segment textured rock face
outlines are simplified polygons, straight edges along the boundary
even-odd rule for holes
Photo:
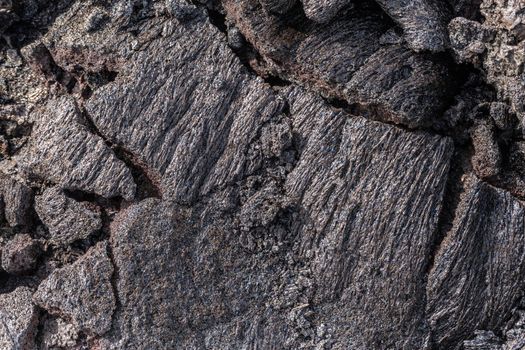
[[[26,0],[0,3],[0,186],[0,349],[355,349],[472,349],[511,350],[525,345],[525,208],[525,144],[523,140],[521,101],[523,5],[517,1],[421,0],[415,1],[331,0],[89,1],[63,0],[54,2]]]
[[[77,327],[85,331],[101,335],[110,330],[112,314],[115,308],[115,298],[110,280],[113,273],[113,266],[107,254],[107,247],[105,243],[101,243],[91,249],[81,258],[72,265],[56,270],[40,284],[33,298],[36,304],[52,313],[72,321]]]
[[[445,349],[447,344],[454,344],[456,339],[477,329],[496,329],[509,317],[512,306],[520,298],[523,287],[522,279],[525,254],[525,244],[522,239],[525,229],[524,207],[509,194],[491,187],[476,180],[471,180],[475,183],[469,185],[460,202],[454,225],[441,250],[436,257],[433,269],[429,274],[428,295],[428,308],[430,315],[430,321],[438,341]],[[472,257],[464,260],[464,256]]]
[[[28,288],[20,287],[10,293],[0,295],[0,316],[2,320],[0,323],[0,346],[4,349],[32,349],[36,346],[34,340],[36,333],[38,321],[38,314],[35,307],[31,301],[31,292]]]
[[[129,170],[124,163],[117,159],[101,138],[90,133],[72,99],[67,97],[62,97],[56,100],[49,101],[42,112],[35,112],[34,139],[27,149],[27,154],[21,154],[19,159],[22,166],[31,173],[42,178],[43,180],[58,184],[65,189],[85,191],[107,197],[121,196],[127,199],[132,199],[135,193],[136,186]]]
[[[5,271],[11,274],[25,274],[30,272],[36,268],[40,252],[39,243],[26,234],[18,234],[4,246],[1,257],[2,267]]]
[[[10,226],[25,226],[30,224],[30,213],[33,194],[30,188],[9,176],[0,176],[0,201],[2,204],[0,208],[3,208],[3,216]]]
[[[358,118],[349,119],[343,114],[327,112],[312,130],[301,130],[309,140],[297,165],[288,178],[286,187],[292,196],[301,198],[301,205],[307,214],[299,235],[301,249],[313,255],[311,266],[317,289],[316,298],[328,323],[336,317],[346,319],[346,325],[336,330],[339,347],[378,348],[423,348],[428,334],[425,329],[424,312],[421,308],[426,293],[418,281],[424,278],[428,259],[437,229],[438,217],[453,148],[450,140],[423,133],[406,133],[392,127]],[[291,111],[301,110],[295,118],[304,120],[311,115],[311,108],[304,105],[315,97],[291,93]],[[417,176],[417,169],[430,169],[427,177]],[[394,326],[400,319],[403,327]],[[375,274],[378,278],[372,279],[366,277]]]
[[[49,188],[41,195],[36,197],[35,202],[35,210],[42,221],[47,227],[50,233],[50,242],[57,245],[67,245],[72,243],[77,240],[88,238],[90,234],[100,229],[102,225],[100,210],[96,207],[90,206],[84,203],[80,203],[68,197],[58,188]]]
[[[525,17],[523,13],[525,5],[522,1],[511,1],[485,0],[481,5],[481,12],[485,19],[483,24],[460,17],[454,19],[449,25],[452,48],[460,60],[474,63],[487,74],[488,81],[493,84],[510,104],[523,123],[525,111],[524,100],[524,84],[522,70],[525,57],[523,43],[525,39]]]

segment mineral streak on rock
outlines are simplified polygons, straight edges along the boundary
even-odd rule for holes
[[[106,333],[110,328],[116,302],[111,283],[111,279],[113,272],[113,266],[108,256],[106,243],[99,243],[73,264],[53,271],[49,277],[41,283],[33,297],[35,303],[49,312],[70,321],[83,331],[99,335]]]
[[[77,240],[88,238],[92,233],[102,228],[102,223],[100,209],[90,204],[75,201],[74,199],[67,197],[61,189],[54,187],[46,189],[42,195],[36,196],[35,203],[35,210],[42,221],[48,228],[50,235],[50,242],[56,245],[67,245],[72,243]]]
[[[31,300],[32,293],[30,289],[25,287],[19,287],[12,292],[0,295],[0,347],[3,349],[13,349],[27,350],[35,348],[35,337],[37,329],[38,319],[38,313]]]

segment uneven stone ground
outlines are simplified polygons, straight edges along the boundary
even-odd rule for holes
[[[110,0],[0,0],[0,349],[301,349],[525,350],[525,4],[523,0]]]

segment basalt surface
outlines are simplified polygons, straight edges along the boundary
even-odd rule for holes
[[[0,348],[14,350],[89,349],[292,349],[515,350],[525,348],[525,77],[525,3],[518,0],[193,0],[114,0],[2,0],[0,10]]]

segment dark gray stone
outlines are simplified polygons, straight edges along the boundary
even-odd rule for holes
[[[24,287],[18,287],[13,292],[0,295],[0,347],[3,349],[16,349],[25,350],[34,349],[36,345],[34,339],[36,335],[38,322],[38,313],[35,306],[31,302],[32,291],[28,288]]]
[[[427,290],[428,299],[427,311],[435,342],[443,349],[451,348],[458,340],[471,337],[476,329],[496,329],[504,324],[509,317],[512,307],[519,299],[524,288],[525,244],[524,235],[525,225],[524,206],[507,192],[492,187],[476,179],[470,179],[457,210],[454,225],[441,246],[429,275]]]
[[[11,274],[18,275],[26,274],[32,272],[37,266],[38,260],[41,253],[39,241],[33,240],[28,234],[17,234],[3,247],[1,256],[2,268],[7,272]]]
[[[53,271],[50,276],[40,284],[33,297],[35,303],[49,312],[70,321],[80,329],[91,334],[103,335],[111,328],[113,314],[116,307],[116,302],[111,283],[114,268],[108,256],[106,243],[99,243],[73,264]]]
[[[102,228],[101,214],[100,209],[92,204],[78,202],[66,196],[61,189],[54,187],[45,190],[42,195],[36,196],[35,203],[35,210],[42,221],[48,228],[50,235],[49,241],[55,245],[67,246],[77,240],[86,239],[93,233]]]
[[[84,191],[106,197],[112,197],[121,196],[129,200],[134,197],[136,186],[131,175],[131,171],[115,155],[100,137],[90,132],[81,117],[80,113],[72,99],[68,97],[63,97],[50,100],[42,111],[36,113],[34,130],[30,145],[18,157],[21,164],[28,172],[56,184],[64,189]]]

